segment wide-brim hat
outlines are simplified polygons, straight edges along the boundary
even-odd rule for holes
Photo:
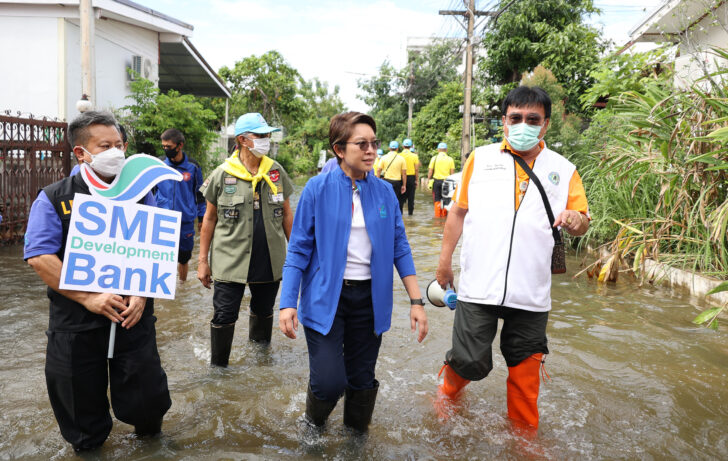
[[[235,124],[235,136],[237,136],[247,132],[258,134],[266,134],[277,131],[280,131],[280,128],[271,127],[260,113],[247,113],[238,118]]]

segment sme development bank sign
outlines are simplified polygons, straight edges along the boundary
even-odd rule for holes
[[[170,299],[175,297],[177,258],[182,213],[135,203],[145,196],[154,185],[165,179],[181,180],[181,174],[154,157],[143,155],[135,155],[127,159],[122,171],[110,186],[101,182],[88,165],[83,165],[80,173],[88,185],[91,195],[77,193],[74,198],[59,287],[63,289]]]

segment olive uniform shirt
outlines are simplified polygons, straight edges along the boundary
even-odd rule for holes
[[[222,168],[218,166],[199,189],[207,200],[217,207],[217,220],[211,244],[210,263],[213,280],[227,282],[248,283],[254,232],[254,215],[255,195],[250,182],[240,179],[225,172]],[[259,198],[259,207],[263,220],[270,258],[270,264],[274,281],[280,280],[286,255],[286,238],[282,223],[283,219],[283,203],[293,193],[293,184],[285,171],[275,160],[268,174],[278,190],[277,194],[273,194],[268,184],[262,180],[258,182]]]

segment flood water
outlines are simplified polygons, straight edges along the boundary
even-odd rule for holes
[[[368,437],[354,437],[342,429],[342,402],[336,407],[322,435],[308,433],[298,421],[304,410],[308,371],[305,339],[300,326],[298,340],[289,340],[276,329],[269,348],[247,343],[246,295],[234,342],[229,369],[210,368],[209,323],[212,313],[212,293],[195,280],[196,256],[192,257],[189,282],[178,288],[175,301],[159,300],[156,304],[158,349],[168,377],[173,404],[165,419],[161,437],[139,441],[132,433],[133,428],[116,420],[105,446],[85,458],[137,460],[162,459],[338,459],[420,460],[454,459],[728,459],[728,388],[725,384],[728,367],[728,326],[717,332],[691,325],[690,320],[704,307],[698,299],[663,288],[623,282],[605,287],[584,278],[571,279],[580,261],[574,256],[568,260],[569,274],[553,277],[553,303],[548,330],[550,354],[546,365],[552,380],[541,385],[540,401],[541,423],[536,440],[527,440],[512,431],[506,418],[506,365],[494,340],[494,370],[488,378],[468,385],[462,411],[448,422],[439,423],[432,408],[438,373],[450,344],[453,312],[427,306],[431,334],[419,345],[409,327],[409,300],[399,280],[394,281],[395,306],[391,331],[385,332],[376,372],[381,385]],[[0,414],[0,459],[73,459],[76,455],[59,433],[46,393],[43,371],[49,306],[43,283],[22,260],[22,247],[0,248]],[[431,200],[420,191],[414,217],[404,217],[422,291],[435,274],[444,220],[431,218]]]

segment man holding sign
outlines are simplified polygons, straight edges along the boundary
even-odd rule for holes
[[[61,180],[43,189],[32,205],[25,240],[24,258],[48,286],[50,313],[45,373],[50,402],[63,437],[78,451],[96,448],[105,441],[113,425],[108,409],[107,390],[110,381],[111,404],[117,419],[134,426],[138,435],[153,435],[161,432],[162,418],[171,405],[166,376],[157,350],[153,299],[149,297],[118,295],[125,290],[113,283],[115,271],[122,272],[112,264],[101,266],[98,279],[89,261],[97,262],[95,258],[72,249],[74,242],[67,238],[71,230],[74,197],[91,196],[87,177],[96,178],[102,187],[112,183],[123,167],[125,160],[122,139],[116,121],[111,113],[88,111],[76,118],[69,126],[69,139],[77,159],[85,164],[79,174]],[[60,285],[85,287],[80,283],[91,279],[110,289],[96,292],[61,289]],[[107,360],[110,332],[109,321],[118,323],[113,359]],[[63,268],[63,261],[66,254],[72,254],[78,262],[75,269]],[[76,246],[87,249],[99,244],[77,237]],[[98,261],[99,266],[117,260],[119,252],[112,246],[116,253]],[[143,225],[141,218],[126,226],[126,234]],[[151,192],[138,203],[156,206]],[[99,217],[92,217],[100,229],[102,223]],[[67,277],[62,280],[62,268]]]

